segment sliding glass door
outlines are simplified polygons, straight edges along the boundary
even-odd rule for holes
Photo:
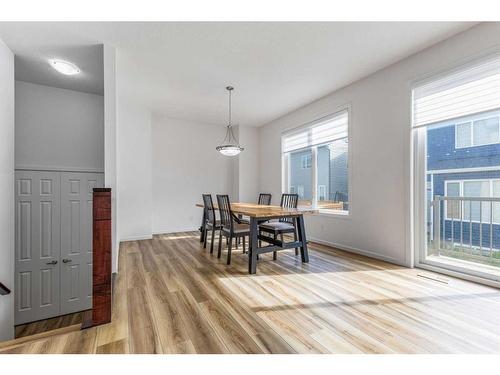
[[[494,57],[467,66],[416,86],[413,92],[414,177],[415,248],[417,252],[417,265],[428,265],[484,278],[500,281],[500,57]]]

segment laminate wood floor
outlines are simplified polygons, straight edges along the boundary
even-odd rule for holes
[[[68,314],[48,319],[38,321],[30,323],[19,325],[15,327],[15,338],[25,337],[53,330],[55,330],[73,325],[82,323],[82,318],[83,312],[76,312],[78,313]]]
[[[293,250],[280,252],[277,261],[272,261],[272,254],[261,255],[256,276],[247,274],[247,258],[240,250],[234,250],[231,267],[225,265],[225,251],[221,260],[200,245],[197,232],[156,235],[152,240],[126,242],[121,244],[119,259],[119,272],[115,280],[112,324],[81,331],[70,332],[0,349],[8,353],[500,353],[500,290],[448,277],[448,283],[431,280],[437,275],[423,270],[409,269],[320,245],[310,245],[310,264],[303,264]]]

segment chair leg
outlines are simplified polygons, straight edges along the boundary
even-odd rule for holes
[[[238,249],[239,239],[239,237],[236,237],[235,240],[235,249]]]
[[[296,243],[297,239],[297,235],[296,224],[296,220],[294,220],[294,224],[295,228],[294,233],[294,240]],[[295,255],[298,256],[299,254],[299,249],[297,248],[295,248]]]
[[[273,254],[273,260],[277,260],[277,251],[274,251]],[[277,238],[277,233],[274,233],[274,240],[278,239]]]
[[[221,254],[222,240],[222,229],[219,233],[219,238],[218,249],[218,253],[217,258],[221,258]]]
[[[227,265],[230,265],[231,259],[231,251],[233,239],[232,237],[229,237],[229,240],[227,254]],[[236,243],[236,238],[235,241]]]
[[[245,245],[246,238],[247,237],[243,236],[242,243],[243,249],[243,253],[244,253],[246,252]]]
[[[207,237],[208,237],[207,233],[204,235],[203,248],[206,249],[207,241]],[[207,231],[206,228],[205,231]]]
[[[212,230],[211,239],[211,244],[210,253],[212,254],[214,249],[214,245],[215,229],[215,225]]]

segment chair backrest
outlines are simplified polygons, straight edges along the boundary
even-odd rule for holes
[[[261,205],[270,205],[271,203],[271,201],[272,195],[267,193],[260,193],[259,195],[258,204]]]
[[[219,209],[221,224],[224,227],[229,228],[232,232],[233,226],[233,222],[231,209],[229,197],[228,195],[217,195],[217,200]]]
[[[281,199],[280,206],[284,208],[297,208],[298,202],[298,194],[293,194],[283,193],[281,197]],[[293,222],[293,218],[282,218],[278,221],[285,222]]]
[[[215,210],[213,206],[213,202],[211,194],[202,194],[204,206],[205,216],[206,220],[211,223],[215,223],[216,218],[215,215]]]

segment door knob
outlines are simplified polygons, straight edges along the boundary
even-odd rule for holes
[[[53,261],[48,262],[45,264],[50,265],[55,265],[59,262],[57,260],[53,260]]]
[[[69,263],[73,261],[70,259],[63,259],[62,262],[65,263]]]

